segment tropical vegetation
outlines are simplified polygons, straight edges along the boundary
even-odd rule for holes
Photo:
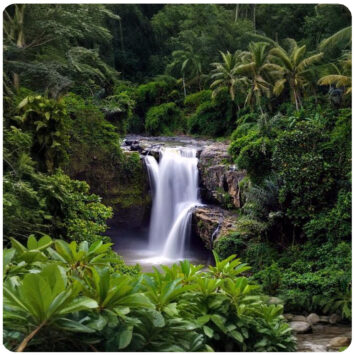
[[[326,4],[91,4],[12,4],[3,12],[3,142],[4,344],[9,350],[25,351],[295,351],[295,341],[282,315],[284,311],[299,312],[338,313],[344,322],[351,321],[351,57],[351,14],[345,6]],[[187,135],[226,141],[234,167],[247,172],[240,185],[242,206],[237,212],[236,229],[213,244],[215,262],[207,270],[186,261],[145,274],[138,266],[127,266],[114,250],[107,232],[111,220],[139,202],[149,204],[149,196],[143,196],[141,162],[137,153],[127,154],[121,149],[121,140],[127,133],[147,135]],[[271,305],[269,296],[277,296],[284,305]]]

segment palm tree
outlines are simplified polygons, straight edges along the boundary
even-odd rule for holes
[[[222,58],[222,62],[217,62],[210,64],[215,67],[211,72],[211,78],[214,79],[210,87],[213,88],[212,97],[215,97],[223,88],[227,87],[232,101],[235,102],[236,91],[239,83],[242,85],[246,83],[245,78],[241,77],[236,74],[236,70],[237,66],[241,64],[241,51],[237,51],[232,55],[228,50],[227,53],[220,52]]]
[[[270,57],[273,62],[273,67],[275,71],[280,77],[280,79],[276,81],[273,91],[275,95],[279,95],[284,91],[286,83],[289,83],[291,99],[295,104],[297,112],[302,106],[302,101],[301,97],[306,81],[305,76],[306,70],[314,64],[320,61],[323,56],[323,52],[308,56],[307,55],[306,46],[304,45],[300,47],[297,45],[296,41],[292,39],[288,39],[288,50],[278,46],[270,50]]]
[[[352,38],[352,26],[349,26],[342,29],[331,36],[325,39],[320,43],[319,48],[322,51],[330,50],[337,47],[337,48],[342,47],[349,47],[351,46]]]
[[[269,54],[268,48],[270,44],[265,42],[253,42],[249,44],[249,51],[241,53],[242,63],[236,67],[235,74],[244,75],[249,84],[249,88],[245,103],[252,106],[256,103],[262,113],[261,100],[262,96],[270,97],[272,90],[272,84],[269,82],[272,81],[272,69],[268,60]]]
[[[246,78],[236,74],[236,70],[237,66],[241,64],[241,51],[237,51],[232,55],[228,50],[227,53],[220,52],[222,58],[222,62],[217,62],[210,64],[215,67],[211,72],[211,78],[214,80],[210,86],[213,89],[212,94],[212,98],[216,97],[219,92],[225,88],[227,88],[232,102],[233,117],[235,114],[237,109],[241,109],[235,99],[238,87],[246,86],[247,82]]]
[[[343,56],[339,62],[339,64],[330,64],[327,68],[327,73],[320,78],[318,82],[319,85],[325,85],[334,86],[337,88],[343,88],[345,95],[351,94],[352,90],[352,64],[351,53],[347,51]]]
[[[190,83],[197,81],[200,91],[201,89],[201,84],[202,68],[201,59],[199,55],[195,52],[192,45],[185,43],[183,49],[174,51],[172,54],[173,60],[167,67],[168,71],[172,71],[177,67],[182,75],[183,88],[184,92],[184,96],[186,97],[186,78],[190,78]]]

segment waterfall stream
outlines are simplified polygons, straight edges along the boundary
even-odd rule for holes
[[[193,207],[200,204],[198,193],[198,175],[196,150],[192,148],[185,148],[178,147],[174,148],[163,148],[160,152],[159,164],[153,156],[146,156],[145,160],[149,176],[153,197],[153,201],[149,234],[149,249],[155,254],[157,259],[167,260],[175,260],[184,258],[185,246],[190,235],[191,227],[191,219]]]

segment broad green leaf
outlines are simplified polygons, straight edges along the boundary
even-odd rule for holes
[[[124,329],[119,332],[118,339],[119,339],[118,343],[119,349],[123,349],[127,347],[130,343],[132,339],[133,327],[134,326],[126,326]]]

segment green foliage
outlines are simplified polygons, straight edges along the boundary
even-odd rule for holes
[[[47,93],[52,97],[56,98],[67,91],[70,86],[77,92],[83,95],[93,95],[93,91],[103,88],[107,94],[113,84],[112,79],[117,73],[101,58],[105,58],[99,50],[105,48],[112,38],[111,30],[107,26],[107,19],[111,19],[116,25],[119,18],[104,5],[96,5],[90,6],[78,4],[53,6],[44,4],[36,5],[11,5],[5,12],[4,32],[6,45],[4,53],[6,58],[6,73],[16,73],[12,84],[18,91],[20,82],[32,89]]]
[[[338,198],[334,207],[319,214],[308,222],[304,227],[306,233],[309,238],[316,238],[322,237],[327,239],[325,240],[348,240],[351,233],[351,217],[350,213],[351,209],[351,192],[349,191],[340,190],[338,194]]]
[[[351,15],[343,5],[192,4],[182,5],[77,5],[13,4],[4,11],[4,165],[3,190],[4,242],[12,247],[4,250],[4,332],[5,344],[9,349],[52,351],[275,351],[294,350],[294,343],[288,327],[281,318],[282,307],[268,305],[254,281],[259,280],[264,291],[282,298],[288,311],[338,312],[344,319],[351,319],[351,99]],[[230,153],[238,168],[248,171],[241,190],[242,207],[236,223],[236,231],[217,240],[215,246],[216,265],[205,271],[186,262],[145,275],[139,274],[139,267],[127,267],[105,241],[106,220],[112,216],[112,210],[101,203],[101,199],[114,207],[115,219],[125,219],[124,211],[150,204],[142,163],[137,153],[122,153],[119,139],[127,133],[168,134],[187,133],[212,137],[231,137]],[[251,270],[232,255],[238,254],[253,267],[255,273],[251,283],[243,275]],[[226,194],[224,208],[230,205]],[[49,234],[61,239],[51,241]]]
[[[40,235],[47,234],[53,234],[64,239],[74,239],[81,240],[85,239],[90,241],[103,238],[101,234],[106,230],[106,219],[111,218],[112,210],[100,203],[101,199],[97,196],[89,193],[89,187],[87,183],[71,179],[60,170],[51,175],[47,175],[36,172],[33,168],[34,163],[30,157],[28,152],[31,140],[29,135],[25,134],[20,130],[13,127],[6,135],[5,140],[6,150],[6,168],[4,178],[4,220],[5,224],[4,233],[5,242],[12,236],[21,240],[26,240],[30,234]],[[25,143],[16,154],[10,154],[11,146],[20,142]]]
[[[178,129],[183,126],[182,115],[181,110],[177,107],[175,103],[167,103],[152,107],[148,111],[146,117],[145,128],[148,133],[154,135],[162,134],[165,135],[169,135]]]
[[[89,194],[89,186],[86,182],[80,181],[72,180],[65,174],[59,172],[48,178],[46,185],[42,188],[48,202],[52,216],[52,221],[56,221],[55,226],[57,233],[65,238],[73,239],[78,241],[85,240],[91,242],[97,239],[102,239],[101,234],[107,229],[106,220],[112,216],[112,212],[111,208],[107,207],[100,203],[101,198],[93,194]]]
[[[106,119],[113,124],[117,128],[117,132],[123,137],[127,132],[128,122],[132,118],[135,102],[132,98],[130,94],[125,91],[119,93],[114,95],[108,96],[99,103],[105,113]]]
[[[254,278],[260,282],[261,282],[263,289],[267,294],[274,295],[276,294],[281,282],[282,277],[281,276],[281,271],[277,264],[278,263],[273,262],[270,266],[266,267],[253,276],[255,277]]]
[[[280,201],[284,204],[287,209],[287,215],[293,220],[296,225],[300,225],[310,218],[328,203],[330,194],[334,191],[335,178],[334,173],[334,168],[325,160],[322,154],[322,144],[326,138],[320,127],[307,123],[300,123],[291,131],[280,135],[276,143],[275,151],[273,157],[273,164],[277,167],[280,176],[283,181],[283,185],[280,190]]]
[[[215,253],[216,265],[205,272],[201,271],[202,266],[195,266],[186,261],[142,275],[133,276],[117,271],[121,260],[111,252],[109,244],[83,242],[79,245],[45,237],[38,241],[33,236],[28,242],[27,248],[14,240],[12,248],[5,249],[4,258],[4,342],[9,349],[36,351],[38,349],[55,351],[67,349],[109,351],[175,351],[240,350],[261,351],[294,350],[295,343],[289,328],[282,318],[282,306],[267,305],[257,286],[249,284],[247,278],[239,275],[249,268],[233,256],[225,260],[219,260]],[[48,336],[54,341],[48,343]]]
[[[324,306],[323,311],[326,313],[331,312],[335,312],[339,314],[340,314],[343,319],[351,320],[352,311],[352,293],[351,286],[350,284],[346,291],[338,293],[334,297],[329,300],[322,299],[320,303],[325,305]]]
[[[68,158],[66,152],[68,145],[68,117],[64,105],[58,102],[39,96],[28,96],[23,99],[18,106],[19,114],[15,118],[19,123],[22,128],[32,134],[32,142],[31,153],[37,162],[41,171],[46,171],[51,173],[63,163]]]
[[[204,101],[198,106],[193,114],[187,118],[187,128],[189,133],[200,135],[218,137],[228,135],[234,127],[234,122],[235,118],[233,112],[233,106],[229,98],[228,90],[225,87],[225,90],[221,90],[216,97],[208,101]]]
[[[64,170],[73,178],[83,180],[89,183],[91,191],[102,197],[104,203],[114,208],[115,215],[124,220],[124,214],[120,211],[135,206],[145,206],[149,204],[151,198],[146,194],[148,182],[145,177],[144,168],[138,153],[132,152],[124,154],[120,147],[120,137],[113,119],[113,124],[107,121],[92,100],[84,100],[74,94],[67,94],[64,99],[68,106],[69,111],[72,117],[70,147],[70,159]]]
[[[193,111],[200,105],[205,102],[207,102],[211,100],[211,96],[212,94],[211,90],[204,90],[186,96],[185,100],[184,101],[184,106],[187,107],[187,111],[189,112]]]

